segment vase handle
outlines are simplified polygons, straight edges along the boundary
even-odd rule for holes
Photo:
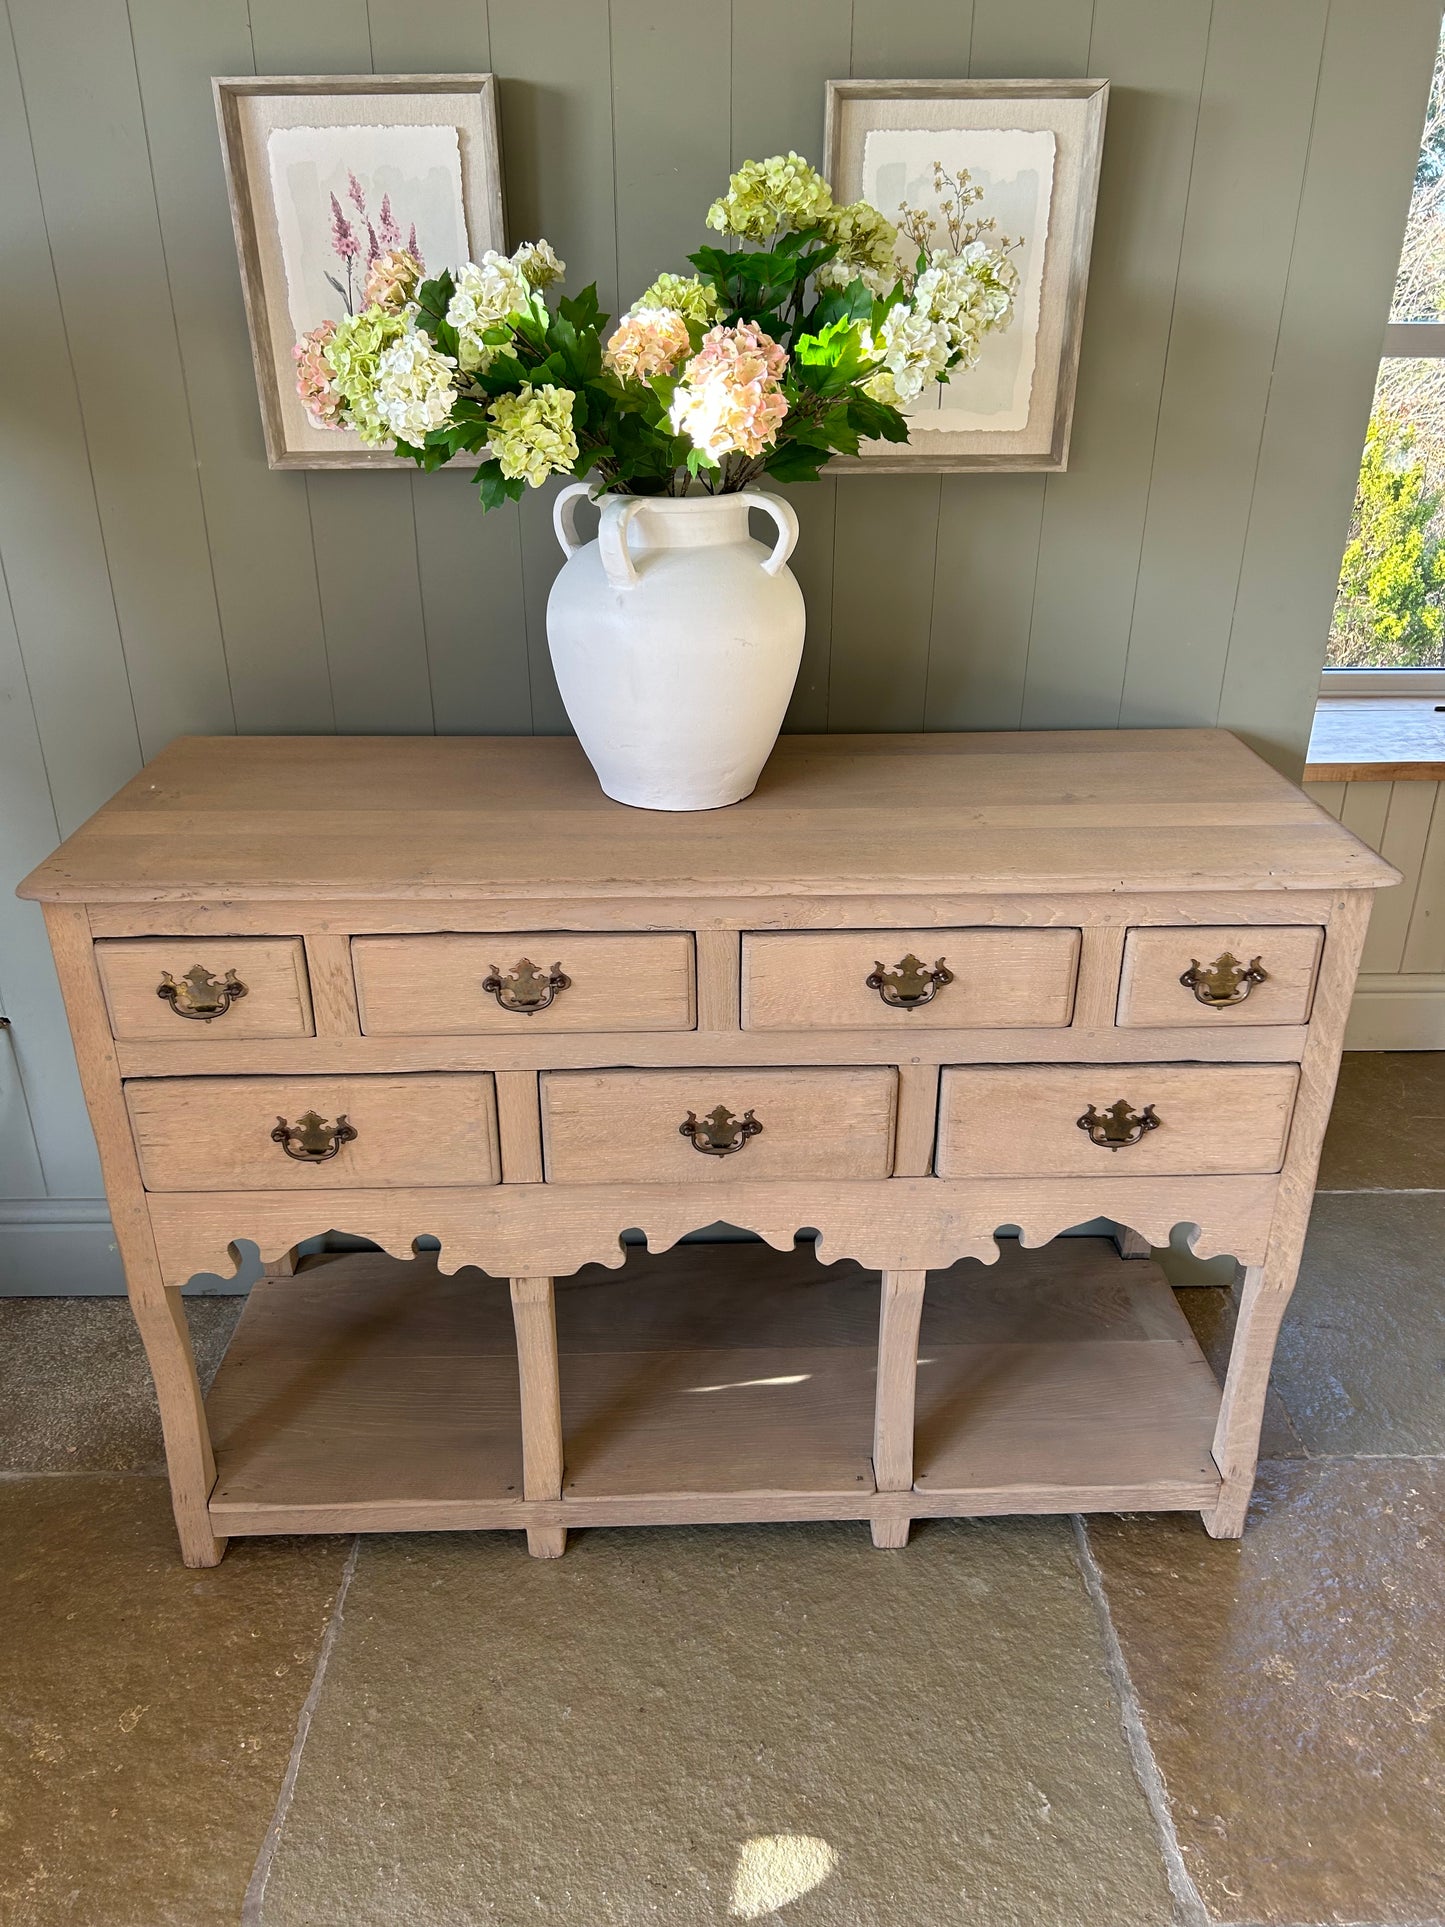
[[[763,572],[771,576],[777,576],[786,564],[795,548],[799,535],[799,523],[795,510],[785,499],[769,492],[750,489],[744,492],[749,505],[757,507],[771,517],[779,530],[778,539],[769,557],[762,565]]]
[[[642,504],[642,497],[619,498],[613,497],[617,513],[609,514],[605,504],[599,529],[598,540],[602,564],[609,584],[617,590],[629,590],[637,585],[639,578],[627,546],[627,529],[633,517]]]
[[[589,495],[592,485],[586,481],[575,481],[560,491],[554,500],[552,516],[554,531],[565,556],[569,559],[583,545],[578,537],[575,526],[575,508],[578,502]]]

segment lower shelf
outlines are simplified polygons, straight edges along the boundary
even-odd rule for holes
[[[659,1256],[637,1253],[617,1272],[593,1267],[556,1286],[565,1471],[560,1500],[523,1501],[518,1380],[507,1286],[471,1270],[445,1278],[427,1258],[404,1263],[376,1253],[339,1257],[254,1287],[207,1403],[218,1469],[210,1510],[218,1534],[808,1519],[877,1519],[1015,1512],[1208,1508],[1220,1489],[1209,1451],[1220,1393],[1157,1266],[1120,1260],[1103,1240],[1071,1239],[1031,1252],[1008,1246],[996,1268],[968,1261],[929,1277],[919,1355],[915,1490],[877,1494],[871,1461],[879,1289],[878,1274],[755,1245],[687,1246]]]

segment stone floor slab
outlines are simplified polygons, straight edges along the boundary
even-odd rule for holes
[[[163,1465],[163,1446],[150,1373],[128,1301],[123,1298],[34,1298],[0,1298],[0,1470],[30,1472],[159,1470]],[[203,1386],[210,1383],[245,1301],[233,1296],[186,1299],[186,1309]]]
[[[1185,1516],[1101,1518],[1087,1526],[1111,1613],[1169,1798],[1185,1861],[1213,1920],[1289,1927],[1307,1923],[1380,1923],[1395,1927],[1435,1921],[1445,1901],[1445,1580],[1445,1466],[1428,1462],[1335,1460],[1266,1466],[1243,1542],[1213,1542]]]
[[[1445,1454],[1445,1193],[1412,1196],[1384,1194],[1317,1197],[1297,1285],[1278,1343],[1273,1379],[1310,1454]]]
[[[1445,1189],[1445,1052],[1349,1052],[1343,1059],[1332,1115],[1324,1146],[1318,1182],[1321,1189]]]
[[[528,1562],[514,1537],[364,1540],[260,1914],[265,1927],[523,1927],[686,1927],[763,1918],[821,1927],[1165,1927],[1171,1908],[1151,1817],[1131,1770],[1094,1610],[1082,1586],[1066,1521],[1014,1521],[922,1527],[906,1552],[875,1553],[858,1526],[792,1526],[579,1533],[560,1562]]]
[[[0,1480],[0,1922],[26,1927],[235,1927],[253,1866],[270,1822],[350,1541],[323,1539],[236,1543],[220,1567],[200,1573],[180,1565],[165,1482],[151,1477],[81,1476]]]

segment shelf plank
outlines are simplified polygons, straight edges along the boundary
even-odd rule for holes
[[[383,1507],[397,1529],[440,1523],[425,1507],[520,1502],[523,1480],[516,1354],[507,1288],[473,1270],[443,1278],[429,1258],[402,1264],[381,1254],[356,1254],[254,1286],[206,1403],[218,1468],[209,1511],[219,1530],[340,1530],[330,1520],[337,1508]],[[328,1523],[301,1524],[306,1515]],[[244,1523],[262,1515],[265,1526]]]

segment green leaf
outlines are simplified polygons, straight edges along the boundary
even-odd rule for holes
[[[482,464],[474,478],[477,482],[482,505],[485,510],[500,506],[504,501],[521,499],[527,484],[520,478],[508,478],[503,475],[499,463],[493,459]]]
[[[828,449],[809,447],[790,441],[780,445],[765,463],[765,472],[779,482],[811,481],[816,479],[829,458]]]

